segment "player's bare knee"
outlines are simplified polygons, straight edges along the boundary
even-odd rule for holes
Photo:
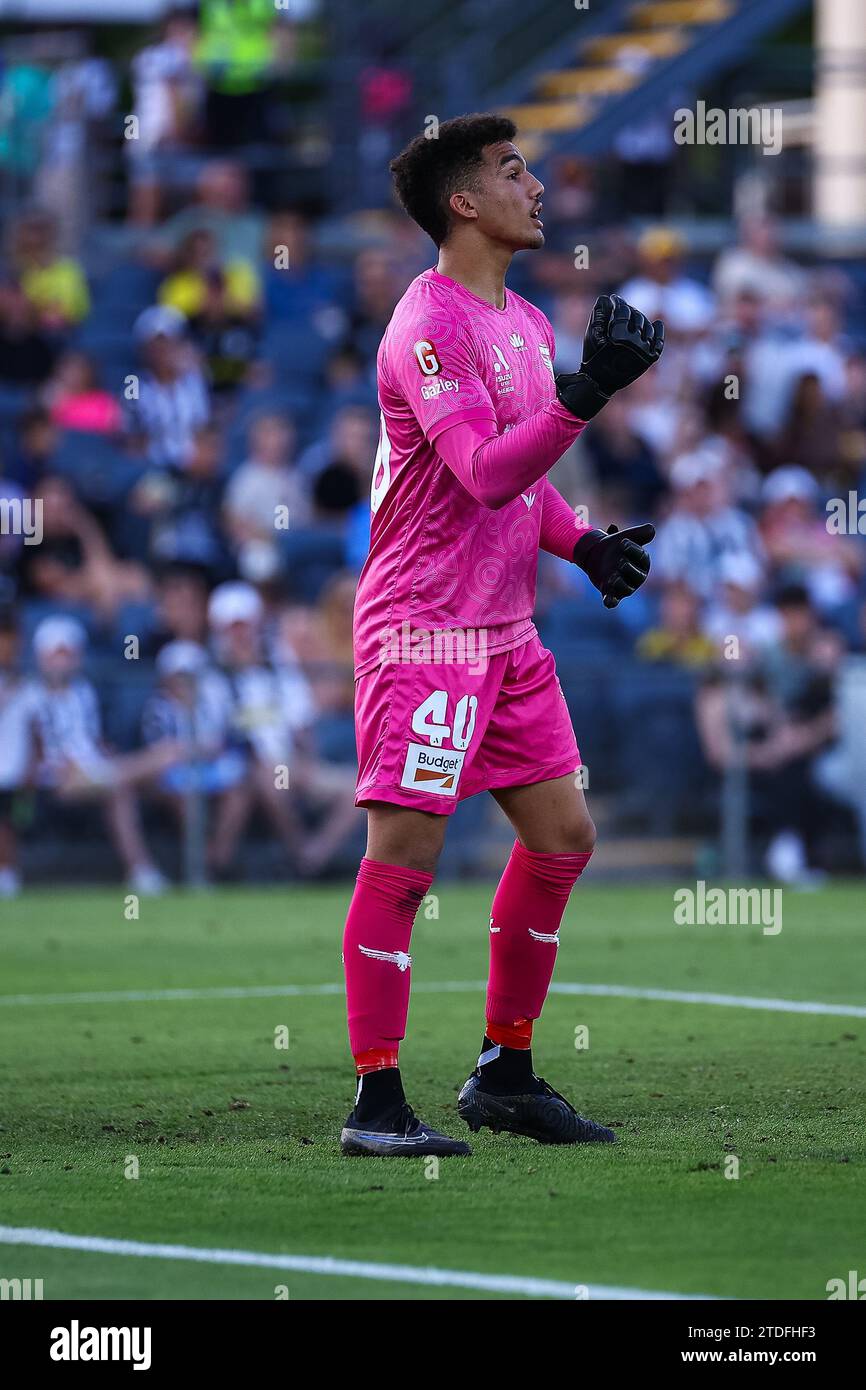
[[[559,852],[577,854],[591,853],[596,845],[597,834],[595,824],[588,815],[564,828],[563,833],[566,844]]]
[[[446,825],[443,817],[386,806],[369,807],[367,858],[414,870],[434,874],[444,842]]]

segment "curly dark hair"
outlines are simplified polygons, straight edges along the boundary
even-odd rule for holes
[[[450,196],[461,188],[473,188],[478,170],[482,165],[482,150],[489,145],[514,139],[517,126],[508,118],[500,115],[477,113],[451,119],[440,124],[435,137],[423,133],[415,137],[400,154],[389,163],[399,201],[410,217],[440,246],[447,238],[451,225],[448,204]]]

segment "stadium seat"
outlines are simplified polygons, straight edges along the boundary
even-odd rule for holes
[[[620,784],[632,790],[633,808],[649,816],[654,830],[665,833],[673,830],[684,819],[704,777],[704,762],[696,730],[694,704],[698,680],[695,674],[672,666],[634,661],[620,670],[610,689],[617,737],[611,755],[617,758]]]
[[[286,580],[292,597],[306,603],[315,603],[328,580],[345,565],[345,538],[340,532],[312,528],[286,532],[280,537],[280,541]]]
[[[32,404],[34,393],[28,388],[9,385],[4,383],[0,387],[0,426],[14,426],[23,412]]]
[[[110,745],[120,751],[129,751],[141,745],[141,726],[144,707],[153,688],[155,677],[151,663],[119,661],[115,658],[92,663],[90,673],[99,693],[103,716],[104,735]]]
[[[352,714],[334,714],[317,717],[315,728],[315,741],[318,754],[326,761],[339,764],[355,764],[357,758],[354,723]]]
[[[106,309],[116,314],[117,320],[130,321],[145,308],[155,302],[162,273],[153,268],[133,263],[124,263],[115,266],[104,275],[95,277],[92,284],[92,300],[95,312]]]
[[[126,456],[110,439],[102,435],[85,432],[67,432],[62,439],[55,460],[55,469],[58,474],[67,478],[82,499],[96,506],[111,507],[119,505],[145,470],[144,461]]]
[[[267,330],[260,346],[260,355],[272,364],[280,380],[317,381],[321,379],[331,349],[330,345],[307,324],[289,323],[278,323]]]

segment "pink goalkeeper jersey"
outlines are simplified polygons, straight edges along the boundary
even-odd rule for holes
[[[471,421],[500,435],[555,402],[553,331],[545,315],[510,289],[501,311],[433,268],[414,279],[396,308],[378,351],[378,390],[381,413],[380,441],[372,478],[370,550],[359,581],[355,605],[354,634],[356,676],[373,669],[382,659],[383,644],[408,621],[409,630],[484,629],[489,654],[515,647],[532,638],[537,566],[543,507],[549,491],[565,507],[544,478],[494,511],[471,494],[436,451],[437,438],[457,423]],[[552,426],[568,433],[558,452],[583,428],[556,405],[569,424]]]

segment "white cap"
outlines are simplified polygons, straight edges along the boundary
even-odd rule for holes
[[[230,581],[217,586],[210,595],[208,607],[208,616],[210,624],[214,627],[226,627],[236,622],[257,623],[261,621],[263,614],[263,603],[257,591],[252,585],[242,582]]]
[[[678,490],[692,487],[699,483],[710,481],[720,473],[721,463],[715,451],[704,449],[681,455],[673,463],[670,472],[670,482],[673,488]]]
[[[762,568],[756,558],[748,552],[741,551],[724,555],[720,561],[719,572],[721,581],[745,590],[753,591],[759,587],[763,576]]]
[[[159,650],[156,659],[156,669],[161,676],[171,676],[179,674],[197,674],[205,664],[207,659],[205,649],[194,641],[175,640],[168,643]]]
[[[58,615],[45,618],[38,624],[33,637],[33,649],[37,656],[43,656],[64,648],[82,651],[87,643],[86,631],[78,619]]]
[[[772,503],[794,499],[805,501],[814,501],[818,491],[817,483],[811,474],[804,468],[798,465],[787,465],[774,469],[765,479],[762,490],[762,497],[767,503]]]
[[[280,556],[277,547],[271,540],[253,539],[242,544],[239,548],[237,558],[238,571],[251,583],[268,583],[278,574],[280,567]]]
[[[178,338],[183,336],[187,327],[187,319],[179,310],[169,305],[154,305],[143,310],[136,320],[133,329],[133,334],[136,341],[140,343],[149,341],[159,336]]]

